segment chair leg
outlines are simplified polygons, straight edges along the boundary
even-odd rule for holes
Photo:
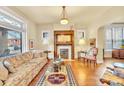
[[[92,61],[90,59],[90,65]]]
[[[94,62],[94,66],[97,66],[97,62],[95,60]]]
[[[85,58],[83,58],[83,61],[85,65]]]

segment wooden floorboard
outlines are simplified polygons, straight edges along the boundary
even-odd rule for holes
[[[124,64],[124,60],[112,59],[106,59],[105,58],[104,63],[100,64],[96,64],[98,65],[94,67],[94,64],[91,63],[91,64],[84,63],[83,60],[67,61],[65,61],[65,64],[70,64],[72,68],[74,75],[79,86],[95,86],[102,85],[99,80],[99,79],[103,73],[107,66],[110,66],[112,62],[123,62]],[[39,73],[32,81],[29,85],[30,86],[35,86],[36,82],[38,81],[40,77],[43,72],[44,68],[48,66],[46,65]]]

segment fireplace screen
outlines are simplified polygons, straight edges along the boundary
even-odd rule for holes
[[[68,49],[60,49],[60,54],[61,58],[68,59],[68,51],[69,53]]]

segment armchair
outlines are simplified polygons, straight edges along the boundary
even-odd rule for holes
[[[98,63],[96,62],[97,60],[98,48],[94,47],[91,48],[87,51],[85,56],[83,58],[85,63],[86,62],[91,62],[89,63],[94,62],[94,66]]]

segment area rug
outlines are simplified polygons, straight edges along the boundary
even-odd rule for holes
[[[66,84],[65,82],[64,86],[77,86],[77,83],[75,78],[70,64],[65,64],[67,65],[62,66],[62,72],[65,73],[66,77]],[[47,83],[46,84],[46,79],[47,75],[46,74],[48,70],[48,68],[49,70],[51,65],[52,64],[48,65],[49,66],[45,68],[40,78],[36,84],[36,86],[52,86],[50,85]],[[57,85],[51,85],[54,86],[59,86]],[[60,86],[61,86],[61,85],[60,84]]]

